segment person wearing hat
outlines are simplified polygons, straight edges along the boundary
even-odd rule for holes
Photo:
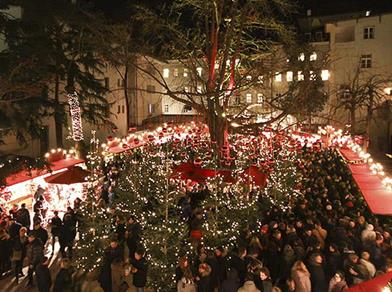
[[[26,286],[27,287],[32,287],[34,286],[33,275],[37,266],[37,265],[41,263],[44,256],[44,252],[42,243],[40,239],[36,236],[35,232],[31,232],[28,236],[28,243],[26,253],[28,268],[29,266],[28,273],[28,282]]]

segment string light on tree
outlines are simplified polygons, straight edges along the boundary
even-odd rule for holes
[[[71,118],[72,126],[72,139],[75,141],[80,141],[84,139],[83,134],[81,111],[77,93],[75,92],[72,94],[68,94],[68,101],[70,109]]]

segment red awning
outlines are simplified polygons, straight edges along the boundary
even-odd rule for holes
[[[363,282],[348,289],[344,291],[346,292],[382,292],[384,287],[385,287],[392,278],[392,272],[388,272],[388,273],[383,274],[373,279]]]
[[[5,181],[6,182],[6,186],[9,186],[17,184],[49,173],[49,171],[45,169],[40,170],[36,169],[34,169],[30,171],[24,170],[14,174],[7,177]],[[71,158],[66,158],[68,159],[64,159],[57,161],[51,163],[50,168],[51,171],[56,171],[67,168],[71,167],[80,163],[84,163],[84,160]]]
[[[47,183],[54,184],[68,184],[66,185],[77,183],[82,183],[86,182],[86,178],[90,175],[90,172],[81,168],[82,167],[74,166],[67,170],[56,174],[54,174],[44,179]]]
[[[246,174],[251,177],[255,185],[259,186],[260,187],[265,188],[267,184],[267,174],[263,173],[259,168],[259,167],[255,165],[252,165],[244,171],[244,174]]]
[[[227,170],[220,170],[204,169],[197,167],[191,162],[187,162],[181,164],[175,168],[171,177],[174,178],[179,178],[183,180],[189,179],[195,182],[201,183],[205,183],[208,178],[218,176],[216,175],[221,175],[224,181],[228,183],[233,183],[234,180],[231,174],[231,171]]]
[[[392,192],[387,190],[383,185],[381,179],[377,175],[373,174],[367,164],[349,164],[348,166],[352,173],[352,175],[360,190],[368,205],[370,209],[374,214],[385,215],[392,215]]]
[[[362,161],[362,160],[357,153],[348,148],[343,148],[339,149],[340,152],[346,160],[355,162],[359,162]]]

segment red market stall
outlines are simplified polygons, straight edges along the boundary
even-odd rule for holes
[[[61,149],[53,150],[46,155],[49,165],[47,169],[41,169],[23,170],[11,175],[5,179],[6,185],[1,191],[0,196],[1,203],[9,207],[14,204],[18,204],[25,203],[29,209],[34,203],[34,199],[42,195],[46,204],[45,208],[50,209],[65,210],[67,206],[71,205],[75,197],[81,197],[85,190],[85,184],[79,183],[68,185],[55,184],[49,183],[45,180],[47,177],[60,176],[63,172],[67,173],[71,169],[84,164],[84,160],[75,158],[73,154]]]
[[[382,180],[373,167],[369,166],[369,164],[364,162],[364,160],[359,154],[348,148],[343,148],[339,150],[345,159],[352,174],[353,178],[358,186],[372,213],[380,215],[392,215],[392,191],[389,190],[383,185]]]
[[[388,290],[383,290],[387,285],[390,280],[391,282],[392,276],[392,272],[388,272],[372,279],[361,283],[350,288],[344,291],[347,292],[379,292],[390,291]]]

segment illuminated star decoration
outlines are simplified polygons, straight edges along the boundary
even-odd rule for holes
[[[70,107],[70,111],[72,124],[72,139],[75,141],[80,141],[84,139],[83,134],[82,121],[81,116],[81,112],[77,93],[75,92],[72,94],[68,94],[68,102]]]

